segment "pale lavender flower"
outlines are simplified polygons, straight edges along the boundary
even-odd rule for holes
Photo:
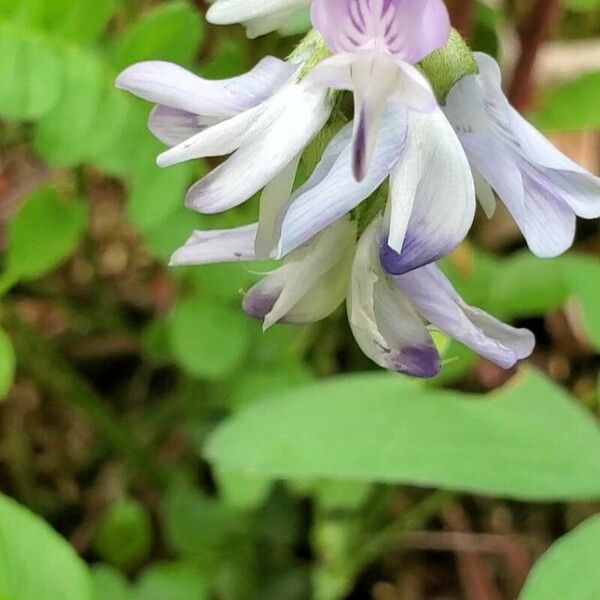
[[[314,0],[311,11],[312,24],[323,36],[329,48],[335,55],[322,61],[311,73],[312,81],[337,89],[354,91],[355,107],[353,154],[353,175],[358,180],[362,180],[366,175],[375,144],[382,114],[388,100],[396,101],[413,110],[428,112],[435,110],[437,103],[429,82],[414,65],[430,53],[444,45],[450,35],[450,23],[448,13],[442,0]]]
[[[283,207],[277,220],[274,237],[278,242],[274,256],[282,257],[308,241],[317,233],[344,216],[373,194],[388,177],[390,183],[384,222],[386,235],[383,240],[382,257],[389,272],[401,274],[435,261],[449,253],[464,239],[472,223],[475,211],[475,196],[474,185],[467,159],[453,130],[441,110],[437,109],[427,115],[407,110],[400,105],[390,104],[384,111],[381,128],[378,133],[371,167],[363,180],[357,182],[352,176],[352,123],[345,126],[331,142],[309,180],[291,195]]]
[[[216,0],[209,9],[207,13],[207,20],[213,24],[222,25],[238,23],[243,23],[246,28],[248,37],[254,38],[277,29],[303,9],[308,8],[311,0]]]
[[[502,91],[500,70],[496,62],[488,55],[475,52],[480,74],[467,76],[458,82],[449,93],[444,110],[449,120],[455,128],[472,166],[478,187],[478,197],[489,215],[494,214],[495,200],[491,187],[505,204],[523,233],[532,252],[541,257],[553,257],[566,251],[573,244],[577,216],[588,219],[600,218],[600,180],[562,154],[511,106]]]
[[[379,253],[382,221],[375,219],[359,240],[354,262],[348,299],[348,316],[353,333],[363,352],[376,363],[385,368],[419,377],[434,377],[441,369],[441,359],[431,336],[431,326],[456,339],[497,365],[508,368],[530,355],[535,345],[535,337],[527,330],[510,327],[481,310],[468,305],[463,301],[437,266],[431,264],[400,276],[393,276],[386,272],[380,261]]]
[[[331,104],[326,91],[313,85],[308,78],[301,78],[302,64],[290,64],[268,56],[246,75],[223,81],[207,81],[174,64],[156,61],[141,63],[128,68],[117,78],[117,86],[158,105],[150,117],[149,127],[157,137],[172,147],[158,157],[158,164],[163,167],[196,158],[232,155],[189,190],[185,201],[188,206],[204,213],[221,212],[241,204],[263,188],[281,173],[297,163],[297,158],[330,117]]]
[[[400,276],[393,276],[385,270],[380,260],[380,251],[384,222],[383,217],[376,218],[357,241],[357,223],[345,217],[328,227],[307,244],[286,256],[281,265],[245,294],[243,306],[247,314],[263,321],[265,329],[277,323],[311,323],[327,318],[346,298],[349,322],[354,335],[363,352],[378,365],[386,369],[419,377],[433,377],[439,372],[442,362],[431,335],[432,326],[456,339],[501,367],[509,368],[532,352],[535,341],[530,331],[509,327],[487,313],[465,304],[436,265],[430,264]],[[171,264],[204,264],[214,262],[248,261],[257,258],[254,252],[257,228],[256,224],[235,229],[209,232],[196,232],[184,247],[175,253]]]

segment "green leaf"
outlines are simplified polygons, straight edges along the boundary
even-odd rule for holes
[[[600,596],[600,569],[598,569],[598,559],[600,555],[600,517],[596,516],[586,521],[553,545],[535,566],[526,583],[519,600],[548,600],[556,598],[562,600],[597,600]]]
[[[147,555],[150,549],[152,541],[152,527],[150,517],[145,507],[136,501],[130,500],[123,500],[112,506],[104,516],[98,526],[94,541],[94,549],[104,561],[121,568],[128,568],[139,564]]]
[[[92,583],[87,567],[65,540],[60,537],[52,528],[39,517],[5,496],[0,496],[0,598],[10,600],[92,600]]]
[[[147,232],[158,226],[182,205],[186,190],[189,186],[196,171],[196,164],[188,162],[165,169],[161,169],[156,166],[156,157],[162,150],[161,144],[152,140],[149,133],[145,132],[143,138],[139,140],[143,150],[137,152],[140,154],[139,161],[136,165],[131,184],[131,191],[127,205],[127,214],[131,221],[141,230]],[[190,230],[187,235],[192,235]]]
[[[600,266],[597,259],[574,254],[562,257],[561,264],[563,273],[575,307],[579,309],[584,330],[588,336],[590,341],[596,349],[600,350],[600,304],[597,300],[600,296]]]
[[[109,84],[109,76],[104,66],[94,55],[83,52],[77,48],[60,48],[62,61],[63,75],[60,100],[51,111],[39,120],[34,141],[35,148],[47,162],[55,166],[70,166],[80,162],[88,156],[88,144],[100,130],[96,126],[98,116],[102,114],[102,107],[106,102],[107,88]],[[99,134],[104,136],[105,132]]]
[[[105,565],[97,565],[92,568],[91,572],[94,590],[94,600],[133,600],[133,591],[126,579],[121,573],[112,567]]]
[[[0,329],[0,399],[2,399],[7,393],[12,385],[14,379],[16,368],[16,357],[12,343],[9,337],[4,331]]]
[[[208,587],[204,577],[195,566],[182,563],[165,563],[152,566],[141,575],[135,595],[135,600],[203,600],[208,597]]]
[[[230,556],[236,545],[235,541],[241,537],[246,524],[241,517],[240,512],[211,498],[205,496],[186,482],[175,482],[168,490],[163,502],[163,523],[168,543],[172,549],[184,556],[195,559],[208,570],[215,568],[225,558]]]
[[[542,315],[563,305],[569,294],[569,286],[565,280],[560,258],[556,261],[538,258],[534,256],[528,251],[524,251],[507,258],[497,267],[490,294],[491,295],[492,311],[496,314],[503,314],[512,317],[526,317]]]
[[[541,129],[564,130],[576,130],[596,128],[600,127],[600,112],[597,108],[597,100],[600,95],[600,71],[595,71],[583,75],[573,80],[558,86],[546,93],[542,101],[542,108],[531,116],[536,125]]]
[[[63,200],[53,188],[41,188],[32,194],[21,207],[10,223],[8,231],[8,245],[6,271],[24,280],[35,279],[51,271],[62,263],[75,249],[84,233],[87,217],[87,209],[83,203],[70,203]]]
[[[174,356],[181,367],[193,376],[210,379],[222,379],[232,374],[242,363],[248,349],[250,338],[249,324],[245,315],[239,310],[208,303],[201,299],[192,297],[179,302],[168,319],[170,345]]]
[[[63,65],[57,49],[44,40],[28,35],[24,35],[19,31],[10,29],[5,26],[0,28],[0,70],[4,83],[0,89],[0,115],[8,119],[30,120],[40,118],[52,110],[57,104],[59,99]]]
[[[272,482],[270,480],[258,477],[247,476],[239,473],[218,473],[216,474],[220,491],[227,505],[243,510],[250,509],[254,509],[262,505],[268,496],[272,486]]]
[[[139,20],[125,33],[118,43],[115,54],[115,64],[118,69],[122,69],[134,63],[152,59],[169,61],[188,66],[191,65],[203,37],[203,30],[201,16],[187,2],[177,1],[161,5],[154,9]]]
[[[17,18],[21,22],[34,29],[72,42],[83,43],[94,41],[100,36],[115,9],[115,0],[95,0],[91,3],[87,0],[19,0],[19,9],[13,12],[13,18]]]
[[[600,433],[596,424],[566,393],[537,372],[525,371],[506,388],[487,396],[471,396],[454,392],[439,392],[420,387],[403,378],[380,374],[341,377],[276,396],[237,413],[218,428],[208,443],[206,454],[218,469],[277,478],[300,479],[320,478],[418,485],[524,499],[547,500],[600,498]]]

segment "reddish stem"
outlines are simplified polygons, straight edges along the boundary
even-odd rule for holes
[[[448,6],[451,18],[452,24],[461,34],[464,37],[468,40],[472,39],[474,24],[474,18],[475,0],[449,0]]]
[[[561,13],[561,0],[535,0],[534,5],[520,33],[521,51],[509,92],[509,98],[512,104],[520,111],[528,108],[531,104],[533,97],[533,71],[539,50],[544,42],[549,39],[560,21]]]

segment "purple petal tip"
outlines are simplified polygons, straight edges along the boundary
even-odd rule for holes
[[[436,349],[431,346],[416,346],[405,349],[390,359],[390,365],[395,371],[416,377],[423,378],[433,378],[441,371],[441,359]]]
[[[250,291],[244,298],[242,303],[243,311],[249,316],[261,320],[270,313],[277,300],[277,296],[263,294]]]

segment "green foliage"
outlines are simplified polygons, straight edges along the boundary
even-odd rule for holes
[[[8,274],[16,279],[28,280],[37,278],[53,270],[69,256],[81,240],[87,221],[87,212],[86,205],[82,203],[67,202],[61,198],[57,191],[51,188],[40,188],[26,200],[10,223],[8,234],[8,248],[5,269]]]
[[[600,549],[600,517],[596,516],[586,521],[551,547],[534,568],[528,579],[519,600],[545,600],[553,598],[564,600],[593,600],[600,597],[600,571],[597,566]]]
[[[111,506],[99,524],[96,533],[94,543],[95,550],[103,560],[115,566],[127,569],[140,563],[147,555],[151,547],[152,539],[152,528],[150,518],[144,506],[133,500],[123,500]]]
[[[92,3],[82,0],[20,0],[10,12],[12,19],[22,24],[26,24],[36,31],[58,37],[75,43],[87,43],[95,41],[102,33],[108,21],[116,9],[116,0],[96,0]]]
[[[131,27],[116,43],[114,63],[118,69],[122,69],[134,63],[146,60],[160,60],[174,62],[185,66],[189,66],[203,38],[203,22],[196,11],[188,3],[181,1],[175,1],[160,6],[146,14]]]
[[[206,581],[193,565],[179,564],[157,564],[144,572],[139,581],[134,600],[203,600],[208,597]]]
[[[361,572],[406,530],[425,527],[451,495],[395,486],[418,486],[536,501],[600,499],[600,445],[597,426],[575,397],[535,372],[525,371],[497,393],[466,394],[498,383],[480,376],[489,366],[464,347],[437,334],[447,362],[441,376],[428,385],[385,374],[335,375],[371,368],[351,340],[342,311],[320,326],[278,326],[265,333],[239,309],[242,294],[274,264],[228,264],[166,271],[164,263],[194,229],[231,227],[256,219],[256,199],[224,215],[201,216],[183,207],[185,188],[215,166],[214,160],[192,161],[167,169],[156,168],[155,156],[165,148],[147,132],[148,106],[114,87],[115,75],[134,61],[171,60],[212,79],[242,74],[266,54],[286,56],[295,44],[275,34],[249,42],[239,27],[215,28],[205,25],[202,10],[186,0],[0,0],[0,106],[2,158],[0,193],[18,197],[20,186],[28,190],[31,165],[50,182],[19,201],[6,227],[0,338],[0,397],[6,395],[14,380],[18,354],[20,378],[3,409],[0,454],[6,489],[43,514],[99,564],[89,568],[42,519],[0,496],[0,600],[307,600],[339,600],[347,596]],[[473,251],[467,265],[448,259],[443,268],[468,301],[508,320],[529,319],[539,322],[552,311],[564,309],[577,337],[600,351],[600,270],[596,257],[572,254],[548,262],[524,252],[504,255]],[[597,518],[564,537],[538,564],[527,585],[523,599],[596,597]],[[598,73],[591,73],[545,92],[535,119],[544,127],[563,129],[597,126]],[[472,48],[497,54],[504,9],[477,1]],[[571,371],[575,391],[591,409],[599,399],[591,351]],[[569,16],[592,22],[599,0],[566,0]],[[115,247],[126,256],[127,270],[122,277],[104,271],[103,257]],[[303,10],[283,27],[284,35],[299,35],[309,24]],[[560,365],[561,349],[543,347],[538,364]],[[106,198],[126,216],[129,226],[110,215],[102,226]],[[43,346],[43,365],[33,368],[26,349]],[[106,490],[122,499],[99,516]],[[55,271],[73,256],[69,269]],[[440,390],[450,382],[456,391]]]
[[[168,321],[168,333],[172,352],[177,361],[190,375],[210,379],[222,379],[231,375],[241,365],[250,343],[250,324],[240,310],[231,309],[225,306],[210,303],[196,297],[178,302]]]
[[[600,433],[595,423],[559,388],[535,372],[526,372],[516,381],[490,398],[468,398],[458,393],[427,391],[404,379],[381,374],[346,377],[296,390],[283,397],[274,396],[235,415],[218,428],[207,446],[207,456],[221,471],[242,472],[277,478],[326,478],[420,485],[525,499],[587,499],[600,497]]]
[[[132,600],[132,591],[126,578],[117,570],[112,567],[104,565],[96,565],[91,571],[94,592],[93,596],[93,600]]]
[[[65,541],[39,517],[18,505],[11,499],[0,495],[0,598],[10,600],[92,600],[92,583],[86,566]]]
[[[542,100],[542,108],[531,116],[537,126],[547,129],[560,130],[575,130],[600,127],[600,116],[597,107],[597,99],[600,94],[600,70],[586,74],[558,86],[547,92]]]

